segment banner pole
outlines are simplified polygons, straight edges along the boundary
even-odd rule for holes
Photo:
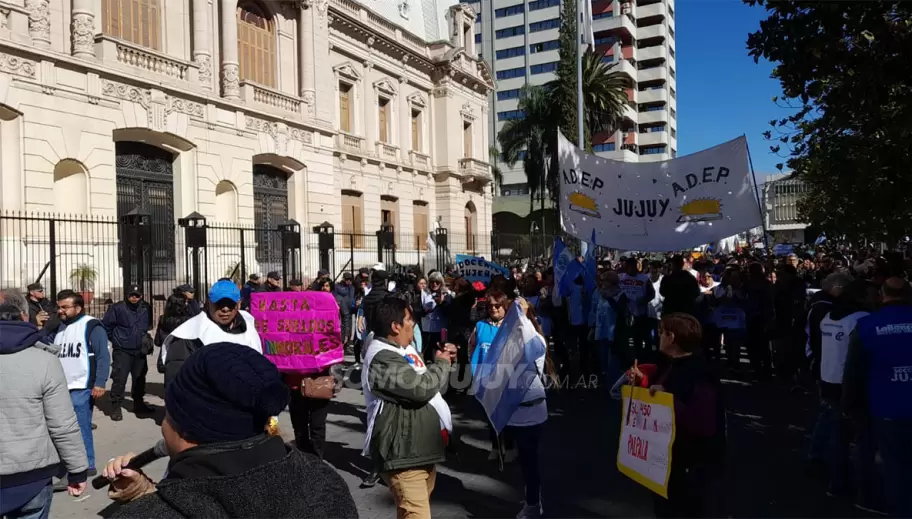
[[[758,210],[761,217],[761,224],[763,235],[763,239],[764,245],[769,253],[769,243],[766,219],[755,175],[749,146],[747,139],[746,134],[742,134],[745,139],[745,143],[749,162],[750,174],[758,205]]]

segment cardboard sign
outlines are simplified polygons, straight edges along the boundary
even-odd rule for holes
[[[619,471],[650,490],[666,498],[672,460],[672,447],[675,435],[673,396],[669,393],[659,392],[651,397],[647,389],[628,385],[621,387],[622,397],[622,408],[621,431],[618,451],[617,464]]]
[[[460,254],[456,254],[456,268],[462,277],[471,282],[480,281],[488,284],[495,275],[503,275],[509,279],[510,273],[508,269],[500,265],[475,256]]]
[[[302,292],[257,292],[251,294],[250,312],[255,319],[257,330],[262,342],[263,353],[281,372],[301,374],[317,373],[329,366],[343,362],[343,344],[341,340],[339,307],[331,293],[319,291]]]

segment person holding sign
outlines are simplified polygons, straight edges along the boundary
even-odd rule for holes
[[[710,483],[720,472],[725,449],[725,418],[720,379],[700,349],[702,341],[702,332],[699,322],[692,315],[676,313],[663,316],[659,328],[660,351],[663,357],[658,364],[656,372],[650,379],[649,393],[666,392],[673,396],[674,408],[675,436],[672,447],[670,475],[668,479],[667,499],[655,495],[655,513],[657,517],[705,517]],[[635,365],[629,372],[630,382],[638,386],[646,375]]]

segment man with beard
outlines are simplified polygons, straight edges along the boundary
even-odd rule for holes
[[[233,281],[223,278],[214,284],[210,289],[206,311],[185,322],[177,328],[164,340],[161,351],[160,363],[163,369],[166,388],[185,362],[196,351],[211,344],[220,343],[231,343],[243,345],[262,353],[262,347],[260,339],[255,328],[254,318],[247,312],[240,309],[241,293]]]
[[[154,410],[143,402],[148,365],[146,356],[151,352],[152,340],[148,333],[152,326],[152,315],[151,308],[142,298],[143,294],[140,287],[135,285],[129,288],[124,300],[111,306],[105,314],[102,321],[112,345],[112,386],[110,395],[112,407],[110,418],[114,421],[122,420],[121,408],[128,375],[132,378],[131,396],[133,401],[133,411],[135,415],[153,414]]]
[[[63,290],[57,295],[58,316],[62,323],[56,332],[54,344],[59,350],[57,354],[65,375],[71,399],[88,458],[89,475],[95,475],[95,455],[91,423],[93,406],[93,400],[104,395],[110,362],[107,345],[108,337],[105,328],[99,320],[86,314],[84,310],[85,304],[81,295],[69,290]],[[66,490],[67,483],[63,479],[54,486],[55,491]]]

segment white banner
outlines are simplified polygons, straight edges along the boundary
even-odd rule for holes
[[[687,249],[719,240],[761,225],[761,217],[748,166],[746,138],[741,137],[709,149],[669,161],[653,162],[626,162],[607,159],[581,151],[559,133],[560,206],[562,229],[582,240],[590,240],[594,228],[598,246],[646,252],[660,252]]]

